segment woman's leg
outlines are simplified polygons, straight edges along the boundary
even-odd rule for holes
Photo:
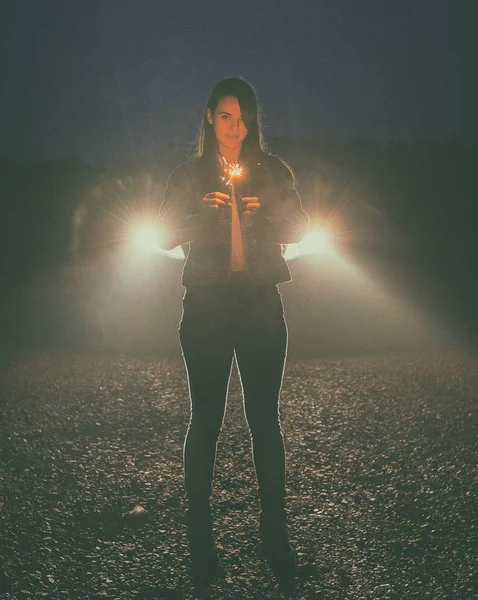
[[[227,315],[217,291],[204,289],[192,290],[188,289],[183,302],[184,308],[179,334],[188,377],[191,406],[191,415],[184,446],[184,462],[185,486],[188,505],[186,516],[193,579],[198,589],[207,587],[216,571],[218,562],[217,552],[213,536],[212,518],[210,501],[216,454],[216,446],[224,415],[233,355],[233,347],[227,324]]]
[[[179,332],[181,345],[188,376],[191,406],[191,416],[184,447],[185,486],[189,507],[199,508],[209,506],[216,453],[217,442],[224,415],[233,355],[233,344],[228,328],[228,315],[223,302],[215,289],[187,290],[184,300],[184,311]]]
[[[257,476],[262,511],[283,510],[285,505],[285,451],[279,416],[279,397],[285,361],[287,345],[287,333],[280,294],[275,287],[263,286],[252,290],[245,304],[240,328],[237,332],[236,353],[243,388],[245,412],[251,433],[255,471]]]
[[[184,462],[185,484],[187,498],[190,507],[209,505],[212,488],[212,483],[215,463],[217,442],[224,416],[228,385],[232,362],[232,348],[229,355],[219,356],[203,347],[202,357],[196,350],[192,351],[186,342],[183,349],[188,375],[191,404],[191,415],[184,446]]]
[[[260,522],[263,554],[267,559],[284,593],[288,595],[294,586],[296,568],[295,555],[289,544],[287,528],[285,502],[285,451],[279,416],[279,398],[287,347],[287,331],[280,294],[276,288],[253,289],[243,304],[243,319],[236,335],[236,354],[243,388],[245,413],[251,431],[254,463],[258,482],[261,507]]]

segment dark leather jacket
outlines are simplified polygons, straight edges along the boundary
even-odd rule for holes
[[[163,234],[162,248],[168,250],[180,245],[189,244],[189,249],[182,276],[183,286],[224,284],[230,276],[231,236],[231,209],[223,206],[216,210],[202,208],[202,199],[206,193],[220,191],[230,194],[230,189],[222,182],[219,164],[214,156],[198,158],[177,168],[170,176],[159,214],[159,224]],[[255,284],[276,284],[291,280],[291,275],[283,255],[285,244],[299,242],[307,230],[309,218],[294,187],[294,180],[291,170],[277,157],[263,153],[259,160],[240,161],[245,165],[244,175],[236,182],[236,197],[238,201],[241,229],[249,278]],[[245,196],[258,196],[261,206],[255,213],[248,215],[243,214],[241,198]]]

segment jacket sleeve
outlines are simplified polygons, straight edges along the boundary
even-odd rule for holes
[[[287,244],[300,242],[304,236],[307,230],[309,222],[309,215],[303,210],[301,200],[295,188],[295,182],[293,174],[285,164],[281,163],[281,170],[280,174],[281,184],[278,196],[273,205],[273,209],[261,214],[261,209],[258,210],[258,214],[264,234],[273,241],[280,244]]]
[[[192,241],[204,234],[207,226],[206,216],[200,214],[194,210],[193,196],[194,192],[191,178],[185,166],[181,166],[172,173],[168,181],[159,213],[157,223],[161,231],[160,246],[166,250],[170,250],[178,246]]]

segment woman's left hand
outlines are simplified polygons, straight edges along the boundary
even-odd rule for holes
[[[242,200],[243,206],[245,210],[244,210],[243,214],[246,215],[255,213],[257,210],[261,205],[260,201],[258,197],[243,197]]]

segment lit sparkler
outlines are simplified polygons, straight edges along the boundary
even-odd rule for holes
[[[242,176],[244,169],[243,167],[238,164],[237,162],[230,165],[229,169],[229,173],[231,181],[232,182],[233,180],[238,178]]]
[[[224,157],[221,157],[224,163],[224,176],[221,177],[222,181],[224,181],[226,185],[231,186],[234,190],[234,182],[242,176],[244,169],[237,161],[232,163],[228,163]]]

